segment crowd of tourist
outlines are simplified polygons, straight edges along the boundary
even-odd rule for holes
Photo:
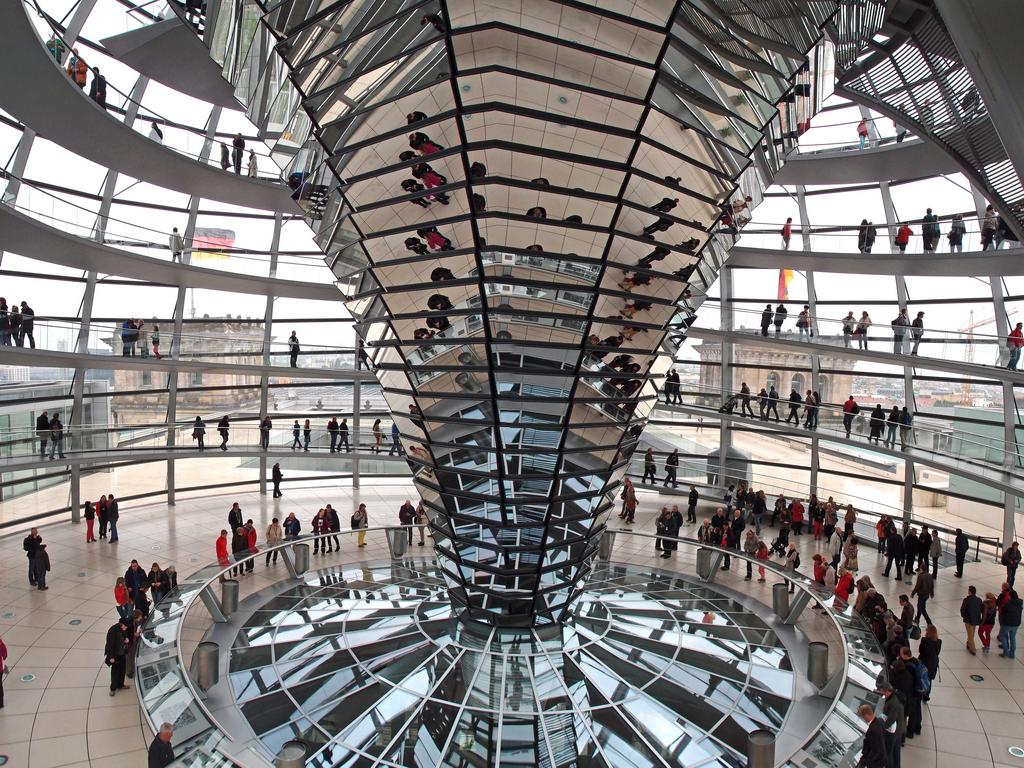
[[[859,547],[866,544],[855,532],[858,511],[851,505],[840,505],[831,497],[823,501],[812,495],[807,502],[780,494],[771,501],[766,493],[742,483],[727,488],[721,505],[690,534],[703,543],[726,549],[720,569],[731,569],[729,550],[746,555],[744,579],[766,580],[766,570],[773,558],[780,558],[777,567],[792,575],[801,573],[801,556],[794,538],[810,533],[814,550],[809,577],[820,591],[833,597],[835,610],[851,609],[862,617],[886,655],[887,671],[878,688],[883,697],[881,742],[870,728],[864,746],[865,768],[888,768],[899,765],[899,752],[905,741],[922,734],[923,707],[929,700],[932,683],[938,678],[942,641],[926,607],[935,593],[940,561],[945,548],[937,528],[920,527],[881,516],[874,525],[878,552],[886,560],[882,575],[905,583],[910,590],[899,595],[891,607],[869,576],[860,572]],[[1001,555],[1007,578],[998,589],[980,596],[975,585],[968,586],[960,611],[966,629],[965,650],[977,654],[976,635],[983,653],[989,653],[992,632],[998,623],[997,643],[1004,658],[1015,659],[1017,631],[1024,605],[1012,586],[1022,556],[1015,542]],[[677,538],[685,524],[696,525],[700,493],[691,485],[685,522],[678,505],[663,506],[655,520],[655,549],[661,558],[671,558],[678,548]],[[953,535],[954,576],[961,579],[969,547],[968,537],[958,528]],[[622,496],[623,505],[619,517],[632,523],[636,507],[635,491],[629,486]],[[863,711],[869,725],[876,715],[869,704]],[[770,543],[763,530],[778,527],[778,534]],[[916,655],[911,644],[918,643]]]
[[[679,505],[663,506],[655,520],[655,550],[662,559],[675,556],[683,526],[697,526],[689,535],[703,543],[725,549],[720,568],[730,571],[734,554],[746,554],[744,579],[765,582],[770,564],[793,576],[802,573],[801,554],[795,540],[808,535],[813,551],[808,576],[820,591],[833,596],[835,610],[852,610],[861,616],[885,653],[888,674],[879,689],[883,697],[881,746],[873,741],[871,712],[865,750],[867,768],[898,766],[898,752],[905,740],[921,734],[923,710],[938,674],[942,640],[928,612],[945,546],[937,529],[880,517],[874,526],[877,552],[885,559],[881,576],[907,585],[892,606],[860,567],[860,547],[866,545],[856,531],[858,511],[833,499],[772,497],[744,482],[728,486],[711,515],[698,524],[699,490],[691,484],[684,514]],[[117,622],[106,631],[104,661],[110,670],[109,694],[114,697],[134,675],[134,658],[142,627],[151,610],[178,586],[176,570],[154,562],[148,570],[134,559],[112,587]],[[970,584],[959,609],[966,631],[964,646],[970,654],[989,653],[994,629],[1001,657],[1015,658],[1017,633],[1023,605],[1013,586],[1022,553],[1015,542],[1001,555],[1007,578],[997,589],[982,591]],[[277,565],[280,544],[300,538],[305,528],[294,511],[272,519],[261,537],[252,518],[246,519],[237,501],[227,513],[227,524],[215,541],[215,556],[230,578],[252,574],[261,548],[265,548],[265,568]],[[310,519],[305,529],[314,535],[313,556],[341,551],[342,516],[328,503]],[[118,502],[111,493],[94,503],[85,501],[86,543],[94,543],[93,520],[100,519],[99,537],[117,541]],[[51,566],[47,548],[35,527],[24,540],[30,586],[44,591]],[[425,546],[430,521],[424,506],[405,499],[392,523],[406,528],[410,546],[419,530],[418,546]],[[364,547],[369,518],[366,505],[360,503],[348,522],[357,548]],[[954,576],[961,579],[969,547],[968,537],[958,528],[951,543],[955,562]],[[620,518],[633,524],[637,508],[636,490],[627,478],[621,496]],[[151,746],[151,754],[164,754],[174,730],[162,730]],[[870,762],[877,747],[885,762]]]

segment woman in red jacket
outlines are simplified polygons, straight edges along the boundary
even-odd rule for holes
[[[899,247],[900,253],[904,253],[913,232],[911,228],[904,222],[897,231],[894,242]]]
[[[222,529],[219,536],[216,541],[216,556],[218,563],[221,567],[225,567],[229,565],[228,554],[228,534],[227,530]]]
[[[834,592],[837,601],[841,601],[843,605],[838,607],[842,608],[847,604],[854,587],[854,580],[852,574],[844,567],[840,567],[836,586]]]
[[[118,614],[123,619],[127,619],[132,613],[134,606],[129,603],[129,595],[124,577],[119,577],[116,582],[114,589],[114,596]]]

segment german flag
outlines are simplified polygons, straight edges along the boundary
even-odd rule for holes
[[[230,251],[235,240],[235,234],[233,230],[214,228],[196,228],[192,241],[192,260],[225,260],[230,258]]]
[[[794,277],[794,271],[789,269],[780,269],[778,279],[777,300],[781,302],[789,300],[789,289]]]

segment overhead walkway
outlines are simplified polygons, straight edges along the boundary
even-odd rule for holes
[[[352,369],[331,369],[308,367],[291,368],[286,365],[251,365],[205,360],[186,359],[126,357],[121,355],[86,354],[14,347],[3,347],[0,361],[5,365],[91,370],[140,370],[164,374],[175,372],[215,373],[244,376],[288,378],[300,380],[324,380],[338,383],[356,381],[376,383],[376,375],[367,371],[356,371]],[[277,353],[281,357],[287,359],[287,353]],[[237,357],[256,356],[239,353]]]
[[[910,459],[916,463],[977,482],[1015,496],[1020,496],[1024,487],[1024,467],[1009,468],[975,459],[953,457],[914,446],[903,450],[888,448],[881,444],[873,444],[863,439],[846,439],[842,431],[822,426],[814,431],[780,421],[763,420],[738,415],[740,406],[732,413],[723,413],[717,407],[692,404],[670,405],[660,403],[654,411],[666,414],[675,413],[704,418],[724,420],[732,425],[746,426],[755,431],[767,431],[804,440],[814,438],[852,445],[859,449],[900,460]],[[788,405],[783,399],[779,404],[780,412],[784,417],[788,410]],[[864,421],[868,416],[863,410],[857,419]],[[751,401],[752,407],[756,406],[755,397]]]
[[[1020,31],[1024,26],[1024,5],[1017,0],[986,0],[984,4],[965,2],[961,0],[936,0],[935,4],[955,45],[963,57],[964,65],[971,74],[1000,139],[1019,178],[1024,178],[1024,93],[1020,86],[1020,74],[1024,60],[1021,48]]]
[[[205,451],[200,452],[187,438],[188,445],[119,448],[100,450],[75,450],[64,447],[65,459],[40,459],[38,454],[9,457],[4,457],[0,471],[4,473],[75,466],[106,466],[124,463],[140,463],[171,460],[204,458],[213,459],[225,457],[230,458],[255,459],[262,457],[275,461],[283,459],[311,459],[344,461],[358,458],[361,462],[376,461],[406,464],[406,457],[395,454],[389,456],[386,451],[374,454],[366,445],[347,453],[331,453],[322,447],[308,452],[289,450],[285,445],[273,445],[267,450],[261,450],[257,445],[236,447],[229,444],[228,451],[222,451],[218,448],[219,440],[214,429],[207,425],[207,442]]]
[[[821,272],[832,272],[848,274],[922,276],[968,276],[989,275],[1012,276],[1024,275],[1024,255],[1019,248],[994,251],[978,251],[959,253],[944,253],[892,254],[887,252],[861,253],[790,250],[743,246],[735,246],[730,251],[727,266],[750,268],[781,268]]]
[[[198,161],[155,142],[109,114],[73,83],[45,48],[27,14],[28,10],[21,0],[7,0],[0,4],[0,26],[4,31],[4,45],[0,47],[0,69],[8,74],[0,84],[0,107],[44,137],[80,156],[130,177],[185,194],[249,208],[292,213],[297,211],[289,189],[283,184],[248,178]]]
[[[878,336],[868,342],[877,349],[858,349],[855,344],[848,348],[843,345],[843,336],[816,336],[812,341],[801,341],[798,336],[788,333],[778,336],[762,336],[755,330],[726,331],[691,327],[687,333],[688,338],[714,342],[729,341],[743,345],[804,354],[816,354],[875,362],[886,365],[896,365],[973,377],[973,383],[980,384],[987,380],[993,383],[1007,382],[1019,385],[1024,384],[1024,371],[1012,371],[1002,367],[948,361],[940,358],[923,355],[896,354],[892,352],[893,343],[889,327],[878,329]],[[927,351],[929,338],[927,330],[920,349]],[[942,344],[942,339],[932,339],[932,344]]]
[[[248,294],[327,301],[342,301],[342,296],[333,284],[321,284],[248,275],[173,263],[129,252],[70,234],[45,224],[6,205],[0,205],[0,249],[45,262],[166,285],[217,290]]]
[[[914,139],[898,143],[893,142],[870,148],[860,149],[855,147],[806,153],[793,152],[788,155],[784,165],[774,178],[774,183],[784,185],[833,185],[874,183],[909,180],[958,173],[961,167],[938,145],[930,141]]]
[[[1017,205],[1024,196],[1024,184],[1012,152],[1020,147],[1016,144],[1003,144],[1003,130],[1020,131],[1020,125],[995,125],[993,106],[985,96],[986,89],[994,92],[1000,101],[1017,91],[1018,36],[1008,31],[1008,47],[996,47],[990,37],[978,29],[979,46],[957,49],[967,41],[956,29],[962,15],[947,23],[940,11],[971,4],[956,2],[940,4],[911,0],[891,0],[884,4],[884,21],[878,33],[858,38],[852,26],[853,38],[841,32],[837,49],[845,53],[837,58],[835,93],[899,122],[917,136],[925,136],[943,149],[1019,235],[1024,233],[1024,212]],[[1004,56],[1010,79],[1003,80],[1000,73],[989,69],[982,73],[999,79],[986,84],[973,79],[972,50],[979,51],[979,57]],[[983,5],[989,24],[1005,25],[1005,30],[1016,30],[1013,18],[999,11],[999,4]]]
[[[242,106],[235,97],[233,87],[222,75],[221,70],[191,27],[176,16],[101,40],[103,46],[112,56],[146,77],[205,102],[233,110],[241,110]]]

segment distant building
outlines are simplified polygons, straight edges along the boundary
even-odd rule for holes
[[[105,381],[88,380],[84,381],[82,414],[72,423],[72,382],[68,380],[53,380],[45,382],[36,382],[0,385],[0,422],[3,426],[5,436],[0,452],[1,458],[38,455],[38,442],[35,433],[36,418],[45,411],[49,417],[58,413],[67,430],[65,450],[102,450],[116,443],[116,435],[103,429],[110,423],[109,411],[110,403],[108,385]],[[39,469],[0,473],[0,500],[10,499],[66,482],[66,476],[50,467]]]
[[[808,388],[818,392],[823,403],[843,404],[849,394],[855,393],[853,386],[855,358],[823,353],[819,355],[820,372],[817,383],[811,384],[810,355],[754,344],[746,344],[741,341],[734,344],[733,386],[726,388],[737,393],[742,382],[746,382],[755,397],[762,387],[768,390],[774,385],[782,400],[787,399],[793,388],[803,397]],[[722,393],[721,342],[705,342],[693,347],[701,359],[699,388],[703,392]],[[722,396],[716,394],[705,397],[708,404],[720,404]],[[828,344],[828,337],[817,339]]]
[[[193,360],[249,365],[261,365],[263,360],[264,326],[262,321],[209,318],[184,323],[178,359]],[[177,421],[224,411],[258,410],[260,395],[260,375],[199,371],[179,372],[176,406]],[[153,370],[115,370],[114,375],[114,390],[120,393],[111,408],[112,419],[119,424],[133,424],[164,421],[167,410],[166,376],[160,368]],[[144,321],[136,357],[141,355],[144,347],[147,355],[152,359],[152,348],[149,340],[153,330],[152,321]],[[170,355],[173,335],[173,323],[161,327],[161,354]],[[116,356],[122,354],[122,340],[120,334],[103,339]]]

